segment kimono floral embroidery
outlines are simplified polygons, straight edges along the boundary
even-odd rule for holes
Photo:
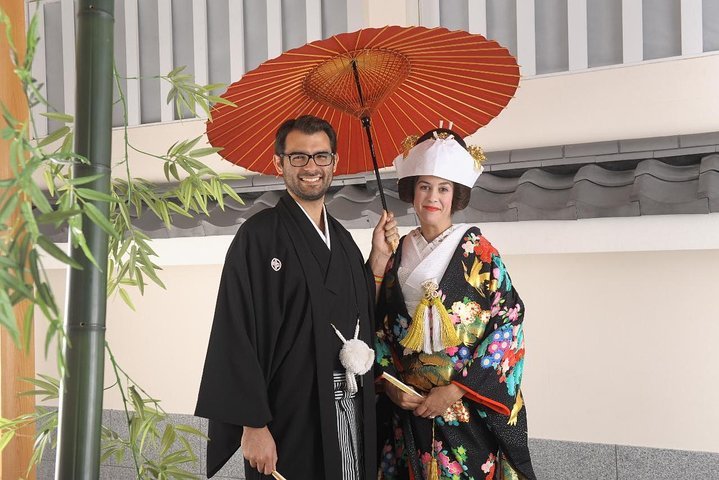
[[[512,286],[511,280],[508,274],[501,258],[497,255],[493,255],[492,260],[494,265],[493,274],[499,284],[499,288],[506,290],[510,290]]]
[[[406,457],[404,447],[403,430],[395,424],[393,430],[393,443],[388,441],[383,447],[379,467],[385,480],[391,480],[397,478],[398,470],[398,466],[406,466]]]
[[[460,423],[466,423],[470,421],[470,413],[464,402],[460,399],[448,407],[446,411],[441,416],[437,417],[438,422],[441,418],[446,424],[457,425]]]
[[[461,302],[454,302],[451,308],[452,313],[458,317],[459,321],[464,325],[468,325],[474,322],[481,308],[476,302],[472,302],[466,298]]]
[[[406,350],[400,342],[413,320],[405,302],[404,287],[396,281],[398,269],[402,266],[402,249],[398,252],[393,268],[385,277],[395,280],[390,288],[387,281],[383,284],[378,311],[385,320],[377,334],[378,370],[387,370],[423,393],[452,382],[467,391],[466,395],[450,409],[432,421],[417,417],[397,407],[392,408],[392,422],[402,427],[403,440],[388,438],[383,451],[383,480],[409,480],[411,469],[417,480],[424,478],[431,461],[436,458],[440,480],[471,480],[490,479],[504,471],[504,462],[517,467],[522,479],[535,479],[526,442],[526,411],[523,400],[519,400],[524,358],[524,337],[523,332],[524,306],[497,251],[473,226],[456,239],[455,249],[443,274],[438,275],[443,304],[460,340],[459,344],[431,354]],[[421,261],[430,262],[439,257],[430,253]],[[393,465],[397,474],[387,472]],[[500,451],[500,445],[505,445],[507,452]],[[404,461],[395,456],[401,451]]]
[[[484,236],[473,233],[469,233],[464,239],[464,243],[462,244],[462,248],[464,251],[464,256],[467,257],[472,253],[478,256],[483,263],[492,262],[492,255],[498,255],[498,251],[493,246]]]
[[[487,480],[492,480],[495,470],[495,462],[496,458],[494,454],[490,453],[487,461],[483,464],[481,468],[483,472],[488,475],[484,478]]]
[[[408,319],[400,315],[399,315],[397,319],[396,323],[393,327],[392,331],[394,338],[400,341],[406,336],[409,323]]]
[[[388,343],[381,338],[375,338],[374,346],[376,362],[379,366],[386,367],[390,366],[392,361],[391,354]]]
[[[457,334],[463,345],[470,346],[476,343],[477,339],[482,337],[490,318],[490,312],[482,309],[478,303],[469,299],[467,296],[461,301],[454,302],[448,312],[450,316],[455,324]],[[467,360],[470,357],[462,352],[458,358],[452,358],[458,371],[461,371],[462,365],[458,365],[457,361],[461,359]],[[447,349],[447,354],[454,357],[457,350]]]
[[[484,368],[494,368],[500,377],[500,382],[506,384],[509,395],[516,395],[516,388],[520,383],[523,370],[524,356],[524,343],[522,327],[506,323],[487,338],[475,353],[475,358],[480,358],[480,365]]]
[[[448,450],[443,448],[441,441],[435,441],[433,448],[438,462],[440,479],[445,480],[461,480],[461,475],[468,469],[464,464],[467,459],[467,450],[461,445],[453,449],[451,455]],[[423,452],[420,457],[424,471],[424,478],[428,478],[428,471],[429,465],[432,460],[432,455],[428,452]]]

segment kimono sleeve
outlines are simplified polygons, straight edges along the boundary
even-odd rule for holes
[[[480,290],[483,301],[474,303],[473,308],[480,304],[479,311],[474,313],[474,322],[480,325],[482,332],[474,343],[462,355],[459,348],[457,361],[463,366],[455,371],[452,382],[464,390],[466,398],[481,404],[501,414],[509,416],[519,399],[518,394],[521,382],[525,352],[523,327],[524,305],[512,283],[499,254],[484,237],[478,237],[475,258],[470,258],[475,265],[481,264],[481,268],[471,270],[465,277],[470,284],[481,285]]]
[[[244,229],[240,229],[228,252],[221,277],[214,316],[195,415],[237,426],[263,427],[273,420],[267,394],[266,378],[257,353],[258,344],[262,343],[262,329],[258,323],[261,319],[257,318],[256,307],[264,302],[254,292],[261,290],[254,283],[262,282],[262,275],[253,275],[253,260],[259,258],[260,243],[257,237],[249,235]]]
[[[393,267],[396,260],[396,254],[393,254],[388,263],[384,278],[377,297],[377,304],[375,310],[375,336],[374,340],[375,360],[375,375],[377,382],[385,371],[395,377],[399,376],[395,366],[397,363],[393,357],[393,352],[392,345],[395,340],[395,334],[392,328],[393,321],[388,294],[393,287],[396,280],[396,271]]]

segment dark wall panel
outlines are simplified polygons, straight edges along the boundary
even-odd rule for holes
[[[568,25],[567,0],[535,0],[535,24],[536,46],[536,73],[540,74],[568,71]]]
[[[514,1],[500,0],[487,0],[487,38],[491,40],[496,40],[510,51],[513,55],[517,56],[517,38],[516,15],[516,4]]]
[[[643,0],[642,16],[643,20],[643,43],[645,60],[675,56],[681,55],[681,21],[680,2],[676,0]]]
[[[622,64],[623,58],[622,23],[622,0],[587,0],[588,57],[589,67],[595,67],[618,64]]]

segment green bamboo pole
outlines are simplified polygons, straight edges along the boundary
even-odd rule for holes
[[[86,217],[83,221],[83,232],[98,266],[93,265],[79,249],[72,249],[71,257],[83,266],[83,270],[69,269],[65,325],[68,341],[63,347],[66,363],[60,394],[58,443],[55,478],[61,480],[99,479],[101,423],[103,388],[108,242],[108,235]],[[76,166],[72,175],[79,177],[103,174],[102,178],[89,184],[89,188],[105,194],[110,193],[113,74],[113,56],[114,0],[77,0],[76,72],[75,151],[89,160],[89,164]],[[109,205],[105,202],[96,202],[95,206],[107,217],[109,213]]]

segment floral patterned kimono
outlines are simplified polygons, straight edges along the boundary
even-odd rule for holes
[[[436,460],[439,478],[455,480],[535,479],[527,445],[526,413],[520,388],[525,350],[523,328],[524,307],[496,250],[475,226],[454,225],[428,245],[416,229],[403,239],[400,248],[389,264],[379,296],[376,347],[378,374],[385,370],[425,395],[433,387],[454,383],[465,391],[465,395],[442,415],[432,419],[414,416],[412,412],[400,409],[383,395],[378,406],[380,461],[380,478],[387,480],[428,479],[431,461]],[[400,343],[407,334],[418,301],[417,286],[434,274],[439,287],[438,294],[455,328],[461,344],[430,353],[418,352],[403,347]],[[416,257],[410,264],[411,272],[402,265],[403,257]]]

